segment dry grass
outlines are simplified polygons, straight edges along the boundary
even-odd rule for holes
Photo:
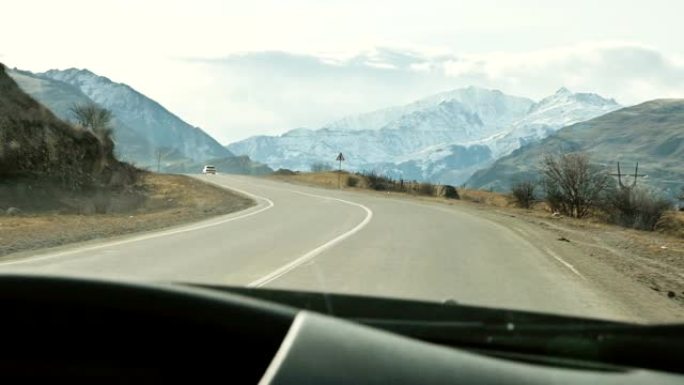
[[[345,189],[363,189],[367,187],[365,180],[361,177],[353,175],[347,172],[339,173],[335,171],[327,171],[325,172],[310,173],[308,172],[300,172],[293,175],[271,175],[270,177],[280,180],[287,181],[293,181],[313,186],[332,188],[338,188],[338,175],[341,187]],[[359,179],[357,186],[353,188],[347,186],[347,179],[351,177],[355,177]]]
[[[0,256],[25,250],[56,246],[69,243],[109,237],[142,231],[153,230],[229,213],[247,208],[254,204],[252,200],[220,188],[189,177],[178,175],[147,174],[143,183],[148,195],[143,205],[126,213],[81,215],[73,214],[62,214],[57,211],[39,213],[35,212],[14,217],[0,216]]]
[[[500,193],[487,191],[483,190],[465,189],[459,189],[459,193],[462,200],[492,206],[503,208],[512,207],[510,199],[507,195]]]
[[[681,211],[677,212],[672,212],[668,213],[661,219],[656,227],[656,230],[663,233],[673,235],[684,239],[684,212]]]

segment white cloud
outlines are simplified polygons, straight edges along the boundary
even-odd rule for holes
[[[405,102],[451,88],[472,85],[501,89],[508,93],[541,98],[563,85],[578,91],[593,91],[630,103],[663,96],[682,97],[684,59],[682,47],[684,0],[652,0],[625,4],[625,0],[584,0],[562,1],[534,0],[482,0],[474,1],[432,0],[415,1],[401,0],[294,0],[285,2],[278,0],[194,0],[190,2],[178,0],[63,0],[0,0],[2,10],[10,16],[0,23],[4,64],[34,71],[73,67],[86,68],[137,88],[195,125],[199,125],[224,142],[259,133],[283,131],[295,126],[316,126],[343,115]],[[204,63],[177,59],[190,57],[225,58]]]
[[[595,92],[615,97],[623,103],[631,104],[650,99],[668,96],[684,97],[684,66],[679,56],[667,55],[653,48],[638,44],[625,42],[602,42],[568,46],[536,51],[511,53],[500,52],[487,54],[469,55],[445,60],[442,65],[447,76],[454,78],[477,78],[482,81],[481,85],[498,88],[508,92],[518,93],[537,98],[541,97],[550,92],[552,87],[563,85],[579,91]]]
[[[281,52],[254,52],[227,56],[221,59],[195,60],[189,62],[203,66],[201,72],[213,82],[213,87],[224,91],[211,94],[216,99],[210,102],[222,108],[204,112],[222,131],[215,134],[223,140],[228,141],[260,133],[272,133],[303,126],[314,128],[345,115],[408,102],[441,91],[470,85],[498,89],[506,93],[540,99],[565,86],[576,92],[595,92],[627,105],[662,97],[684,97],[684,66],[680,56],[663,54],[656,49],[639,44],[619,41],[580,44],[526,52],[498,52],[462,55],[439,53],[422,53],[415,49],[378,48],[345,57],[316,56]]]

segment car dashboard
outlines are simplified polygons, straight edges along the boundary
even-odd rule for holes
[[[452,384],[456,383],[483,384],[614,383],[627,384],[662,383],[682,383],[684,378],[678,373],[612,365],[550,365],[499,357],[475,351],[440,345],[314,311],[253,298],[246,295],[182,285],[161,284],[155,285],[57,277],[5,275],[0,277],[0,306],[4,309],[0,322],[6,335],[0,355],[0,381],[4,383],[48,380],[75,383],[193,383],[223,381],[235,383],[286,384]]]

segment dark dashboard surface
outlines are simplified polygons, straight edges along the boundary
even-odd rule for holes
[[[0,383],[32,380],[48,380],[73,383],[129,383],[210,382],[296,384],[314,383],[397,384],[431,383],[532,384],[567,383],[682,383],[683,377],[677,374],[611,365],[579,363],[570,366],[497,357],[490,354],[429,343],[403,335],[287,305],[230,292],[175,285],[152,285],[52,277],[0,275],[0,305],[3,310],[0,322],[5,335],[0,353]],[[414,331],[424,329],[420,324],[414,324]]]

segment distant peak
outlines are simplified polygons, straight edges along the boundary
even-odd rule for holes
[[[78,68],[72,67],[64,70],[54,69],[52,69],[46,72],[51,73],[67,73],[71,74],[75,73],[82,74],[95,75],[94,73],[87,69],[83,68]]]
[[[568,89],[565,87],[561,87],[561,88],[557,90],[555,94],[558,95],[572,95],[572,92]]]

